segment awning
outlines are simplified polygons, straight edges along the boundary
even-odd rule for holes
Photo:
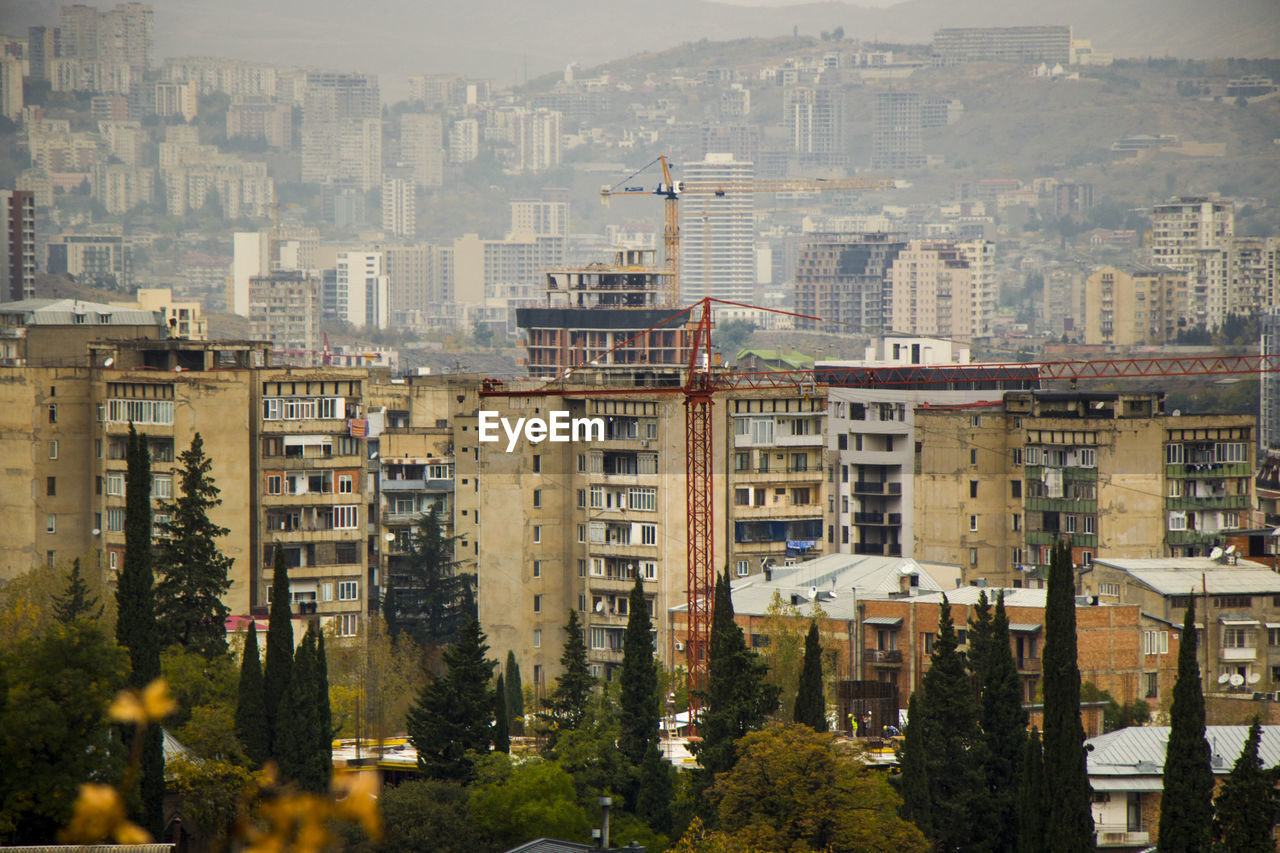
[[[1154,792],[1163,790],[1163,778],[1159,775],[1136,777],[1115,777],[1091,775],[1089,779],[1090,785],[1095,792],[1108,791]]]
[[[901,617],[870,617],[863,620],[864,625],[887,627],[900,627],[904,621]]]
[[[1270,622],[1265,624],[1268,629],[1280,629],[1280,623]]]
[[[1043,627],[1040,623],[1010,623],[1008,627],[1009,631],[1021,633],[1037,633],[1041,631]]]
[[[1219,617],[1220,624],[1228,626],[1247,627],[1255,627],[1261,623],[1256,619],[1251,618],[1246,615],[1224,614]]]

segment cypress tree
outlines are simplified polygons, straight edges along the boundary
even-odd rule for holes
[[[1195,630],[1195,597],[1193,593],[1189,598],[1180,639],[1177,674],[1170,711],[1170,731],[1165,760],[1158,842],[1159,853],[1207,853],[1211,845],[1213,810],[1212,801],[1214,782],[1211,765],[1211,751],[1205,736],[1205,709],[1197,657],[1197,636]]]
[[[640,573],[638,571],[629,598],[628,624],[624,635],[623,663],[620,677],[619,732],[618,747],[632,767],[638,768],[643,761],[649,744],[657,738],[660,715],[657,674],[653,653],[652,627]]]
[[[575,730],[582,723],[595,681],[590,673],[584,639],[576,611],[570,609],[566,628],[566,638],[560,661],[564,673],[557,678],[555,688],[548,702],[551,718],[557,730]]]
[[[270,736],[264,700],[262,670],[255,622],[250,620],[239,677],[237,706],[235,713],[235,732],[254,766],[260,766],[269,758]]]
[[[320,725],[319,712],[315,699],[317,686],[316,640],[314,627],[309,627],[293,659],[289,684],[278,710],[281,724],[276,734],[274,753],[279,765],[281,775],[286,781],[295,782],[302,790],[319,793],[327,789],[327,781],[320,767],[321,762],[316,747]]]
[[[656,742],[651,742],[647,749],[639,771],[638,795],[636,800],[635,813],[651,828],[658,833],[670,834],[672,825],[671,803],[674,797],[673,767],[663,757]]]
[[[984,832],[990,849],[999,853],[1012,853],[1018,849],[1018,778],[1024,750],[1028,717],[1022,703],[1022,689],[1013,657],[1009,634],[1009,623],[1002,591],[997,594],[994,614],[989,621],[988,638],[983,653],[982,674],[983,684],[979,712],[982,737],[979,762],[983,783],[983,795],[980,799],[979,812],[988,816]]]
[[[1018,819],[1018,853],[1040,853],[1046,849],[1046,839],[1048,800],[1041,743],[1039,732],[1034,726],[1025,742],[1019,777],[1017,813]]]
[[[328,790],[332,775],[332,746],[334,731],[332,719],[324,635],[317,625],[316,632],[315,703],[317,710],[317,719],[315,747],[319,763],[318,773],[322,781],[322,791]]]
[[[819,732],[827,731],[826,705],[823,691],[822,674],[822,652],[816,620],[811,620],[805,643],[805,649],[793,716],[795,722],[807,725]]]
[[[508,753],[510,752],[510,724],[508,716],[509,708],[509,699],[507,692],[504,675],[500,673],[498,677],[495,693],[495,701],[493,741],[494,751]]]
[[[1053,794],[1047,801],[1046,849],[1052,853],[1073,853],[1093,850],[1095,846],[1091,808],[1092,791],[1088,781],[1083,728],[1080,715],[1080,695],[1081,683],[1077,657],[1074,572],[1069,543],[1060,540],[1052,549],[1046,604],[1043,668],[1044,718],[1043,758],[1045,780],[1052,780]]]
[[[222,503],[210,473],[212,462],[204,453],[202,437],[196,432],[189,448],[180,455],[180,494],[176,500],[163,502],[162,509],[170,518],[161,525],[156,561],[163,567],[163,576],[157,586],[157,617],[165,646],[177,643],[212,660],[227,653],[225,621],[229,612],[222,599],[230,588],[229,572],[233,561],[219,551],[214,540],[230,532],[210,521],[209,512]]]
[[[410,739],[417,751],[419,769],[430,778],[468,783],[473,775],[475,756],[488,752],[491,740],[495,696],[490,686],[496,661],[486,659],[487,644],[478,623],[473,619],[463,628],[461,639],[444,651],[445,674],[424,686],[408,714],[406,723]]]
[[[943,851],[958,850],[975,840],[975,833],[986,831],[965,816],[973,815],[979,791],[980,779],[972,749],[980,740],[971,681],[967,673],[964,654],[958,650],[958,641],[947,597],[943,594],[939,612],[938,634],[933,647],[930,667],[922,679],[923,693],[920,709],[924,724],[925,756],[929,783],[931,816],[935,839]]]
[[[524,731],[524,721],[525,711],[522,681],[518,663],[513,651],[508,651],[505,668],[506,697],[508,704],[508,717],[511,734],[523,735]]]
[[[1215,816],[1213,820],[1214,853],[1274,853],[1273,829],[1275,823],[1277,800],[1274,774],[1265,772],[1259,754],[1261,726],[1259,717],[1255,715],[1244,746],[1230,774],[1220,789],[1215,801]]]
[[[276,755],[276,740],[283,725],[278,709],[289,686],[294,654],[292,614],[288,576],[282,545],[278,542],[274,547],[274,563],[271,589],[272,593],[267,634],[265,662],[263,670],[263,689],[264,705],[270,733],[270,755]]]
[[[117,585],[117,642],[129,651],[131,667],[129,685],[140,689],[160,677],[160,635],[157,624],[151,536],[152,531],[151,484],[150,458],[146,441],[130,423],[126,457],[125,551]],[[143,826],[156,837],[163,829],[164,761],[160,726],[149,726],[146,732],[142,753],[140,791]],[[127,735],[130,740],[135,732]]]
[[[992,640],[993,620],[991,604],[984,589],[980,591],[969,622],[968,642],[969,650],[967,657],[977,691],[975,695],[981,696],[982,689],[988,664],[987,657]]]
[[[931,803],[926,755],[925,734],[926,724],[920,707],[919,690],[910,695],[908,707],[908,718],[901,755],[900,793],[903,800],[901,812],[902,817],[913,822],[926,836],[932,837],[933,832]]]
[[[62,595],[53,597],[53,610],[55,619],[62,624],[68,624],[82,618],[97,620],[102,616],[103,606],[97,597],[93,595],[81,573],[80,558],[75,558],[65,591]]]

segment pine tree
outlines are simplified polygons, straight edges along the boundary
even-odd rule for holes
[[[293,659],[289,684],[278,710],[281,722],[275,738],[274,752],[283,780],[295,783],[303,790],[318,793],[327,789],[327,780],[321,770],[316,748],[317,736],[320,727],[319,710],[315,700],[318,682],[316,637],[313,625],[304,636]]]
[[[1083,728],[1080,715],[1080,696],[1081,682],[1077,657],[1074,572],[1069,544],[1060,540],[1052,550],[1046,599],[1045,642],[1043,657],[1044,730],[1043,749],[1044,778],[1053,782],[1053,795],[1047,799],[1046,849],[1051,853],[1072,853],[1094,850],[1095,844],[1091,808],[1092,791],[1088,781]]]
[[[802,669],[799,681],[793,717],[795,722],[807,725],[819,732],[824,732],[828,729],[822,678],[822,652],[816,620],[812,620],[806,638]]]
[[[315,702],[317,710],[317,720],[315,746],[318,762],[318,778],[322,780],[322,790],[328,790],[332,776],[332,747],[335,731],[333,726],[324,635],[317,627],[316,636]]]
[[[225,621],[229,612],[223,600],[231,585],[229,574],[233,561],[220,552],[214,541],[230,531],[211,522],[209,512],[222,503],[210,472],[213,463],[204,453],[202,437],[196,432],[189,448],[180,455],[180,494],[177,500],[162,502],[162,510],[169,518],[161,524],[156,558],[164,573],[156,588],[157,616],[164,645],[179,644],[212,660],[227,653]]]
[[[925,724],[918,691],[911,694],[908,705],[908,718],[901,755],[900,793],[903,801],[901,812],[902,817],[913,822],[926,836],[932,837],[932,814],[925,740]]]
[[[129,651],[131,667],[129,684],[139,690],[160,677],[160,636],[157,624],[151,536],[152,524],[150,457],[145,437],[139,436],[131,422],[126,453],[125,551],[117,585],[117,642]],[[163,830],[164,763],[160,726],[150,726],[146,731],[142,753],[140,789],[143,826],[155,836]]]
[[[270,734],[264,701],[262,668],[255,622],[250,621],[244,649],[238,686],[238,699],[235,714],[235,731],[247,755],[254,766],[260,766],[269,758]]]
[[[1017,810],[1018,824],[1018,841],[1017,850],[1021,853],[1040,853],[1046,849],[1047,813],[1049,807],[1044,770],[1043,756],[1039,732],[1034,726],[1026,740],[1020,769]]]
[[[661,755],[657,742],[649,744],[639,770],[638,792],[634,811],[650,828],[659,833],[670,834],[672,823],[671,805],[674,797],[673,767]]]
[[[509,709],[509,700],[504,675],[500,673],[496,683],[493,739],[494,751],[508,753],[510,752],[510,722],[508,717]]]
[[[1211,751],[1205,736],[1205,709],[1197,657],[1197,637],[1195,629],[1195,597],[1192,593],[1185,615],[1180,640],[1177,675],[1170,712],[1170,731],[1165,761],[1158,843],[1159,853],[1207,853],[1211,846],[1213,812],[1212,801],[1214,785],[1211,763]]]
[[[969,622],[968,641],[969,649],[967,657],[977,691],[976,695],[981,696],[987,665],[987,657],[992,639],[993,621],[991,604],[984,589],[980,591]]]
[[[590,673],[584,638],[576,611],[570,609],[566,629],[566,638],[560,661],[563,672],[557,679],[555,687],[548,703],[551,718],[556,730],[575,730],[581,725],[595,682]]]
[[[1011,650],[1008,619],[1002,590],[996,597],[995,611],[987,626],[988,638],[982,653],[982,670],[983,688],[980,701],[979,718],[982,735],[979,762],[984,787],[978,810],[987,817],[984,833],[989,849],[997,853],[1013,853],[1018,847],[1018,809],[1017,788],[1025,741],[1028,716],[1022,704],[1022,688]]]
[[[939,614],[938,632],[933,648],[930,667],[922,679],[923,693],[920,710],[924,724],[925,755],[930,793],[930,810],[935,839],[942,851],[963,849],[983,830],[965,817],[973,814],[980,783],[975,757],[971,751],[980,740],[971,681],[966,670],[965,655],[957,649],[958,641],[947,597],[943,594]]]
[[[716,581],[708,663],[708,678],[700,721],[702,740],[694,744],[701,771],[694,778],[695,791],[700,798],[715,780],[715,774],[731,770],[736,761],[735,741],[748,732],[762,727],[767,717],[778,708],[780,689],[765,680],[767,665],[757,654],[747,648],[741,628],[735,623],[728,568]],[[715,816],[707,811],[704,819],[714,820]]]
[[[1215,803],[1215,816],[1213,820],[1214,853],[1274,853],[1273,831],[1276,817],[1277,799],[1274,775],[1263,770],[1263,764],[1259,756],[1261,733],[1260,719],[1255,715],[1245,743],[1231,773],[1219,790]]]
[[[644,760],[649,744],[657,739],[660,716],[657,673],[655,662],[651,622],[641,576],[638,571],[629,598],[628,624],[624,635],[624,652],[620,680],[619,733],[618,746],[623,755],[632,766],[638,768]]]
[[[508,651],[505,668],[505,677],[508,708],[508,718],[512,734],[522,735],[524,731],[524,724],[525,708],[521,676],[518,663],[513,651]]]
[[[446,649],[443,657],[448,670],[422,689],[406,720],[409,737],[417,751],[419,769],[431,779],[466,782],[472,778],[476,754],[488,753],[491,740],[494,697],[490,684],[496,662],[483,657],[488,649],[478,623],[472,619],[463,629],[459,641]]]
[[[274,563],[271,589],[272,593],[267,634],[265,662],[263,670],[263,689],[264,705],[270,733],[270,755],[276,755],[278,731],[288,721],[278,713],[281,702],[289,687],[294,654],[291,599],[283,546],[278,543],[274,547]]]
[[[474,591],[475,575],[457,572],[459,563],[453,559],[454,537],[443,536],[440,518],[440,506],[437,502],[422,518],[410,539],[406,553],[395,557],[390,565],[384,595],[384,617],[394,636],[401,630],[408,630],[420,644],[428,646],[457,642],[463,625],[475,618]]]
[[[64,625],[80,619],[96,620],[102,617],[103,607],[98,598],[94,596],[82,576],[79,558],[75,558],[64,595],[53,597],[53,609],[55,619]]]

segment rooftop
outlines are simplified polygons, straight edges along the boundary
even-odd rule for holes
[[[21,324],[26,325],[128,325],[161,326],[162,321],[156,312],[67,298],[69,299],[29,299],[0,304],[0,315],[22,315]]]
[[[1168,744],[1170,728],[1166,726],[1141,726],[1124,728],[1086,740],[1088,773],[1094,790],[1162,790],[1163,765]],[[1249,726],[1206,726],[1206,736],[1211,749],[1213,773],[1222,775],[1230,772],[1245,744]],[[1280,764],[1280,726],[1263,726],[1259,752],[1264,767],[1269,768]]]
[[[1154,591],[1163,595],[1184,595],[1192,590],[1214,594],[1251,593],[1280,594],[1280,576],[1262,564],[1240,559],[1236,564],[1226,564],[1209,557],[1182,557],[1178,558],[1094,558],[1094,564],[1123,571]]]

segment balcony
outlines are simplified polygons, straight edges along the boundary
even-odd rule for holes
[[[851,485],[852,494],[877,495],[901,495],[902,484],[898,482],[855,481]]]
[[[1056,544],[1061,538],[1067,538],[1072,546],[1079,547],[1096,548],[1098,539],[1097,534],[1073,533],[1067,533],[1059,531],[1027,530],[1025,536],[1025,543],[1030,546],[1050,546]]]
[[[1039,673],[1042,669],[1042,660],[1035,658],[1017,658],[1016,668],[1019,672],[1030,673]]]
[[[1034,497],[1028,497],[1025,502],[1025,509],[1029,511],[1052,512],[1063,512],[1074,514],[1097,515],[1097,500],[1076,500],[1064,498]]]
[[[1254,475],[1248,462],[1233,463],[1215,463],[1181,464],[1166,464],[1166,479],[1208,479],[1231,478],[1250,478]]]
[[[897,543],[869,542],[853,543],[853,553],[859,555],[902,556],[902,546]]]
[[[1060,468],[1064,482],[1083,481],[1095,481],[1099,478],[1097,468],[1071,467]],[[1026,480],[1043,480],[1043,473],[1046,466],[1036,465],[1027,465],[1024,470]]]
[[[1248,495],[1224,495],[1207,496],[1188,496],[1166,499],[1166,511],[1229,510],[1246,510],[1250,508],[1250,499]]]
[[[886,650],[876,649],[866,649],[864,659],[867,663],[879,665],[900,665],[903,661],[903,655],[901,650],[893,649]]]
[[[1169,545],[1174,546],[1203,545],[1216,544],[1222,537],[1223,531],[1171,530],[1166,532],[1166,540]]]
[[[853,514],[853,523],[856,525],[879,526],[900,526],[902,522],[902,513],[866,512],[857,512]]]
[[[1251,661],[1256,660],[1257,654],[1256,648],[1250,647],[1224,647],[1220,649],[1219,659],[1223,661]]]
[[[1131,830],[1124,824],[1115,825],[1097,824],[1095,827],[1097,847],[1136,847],[1150,844],[1149,833],[1145,831]]]

